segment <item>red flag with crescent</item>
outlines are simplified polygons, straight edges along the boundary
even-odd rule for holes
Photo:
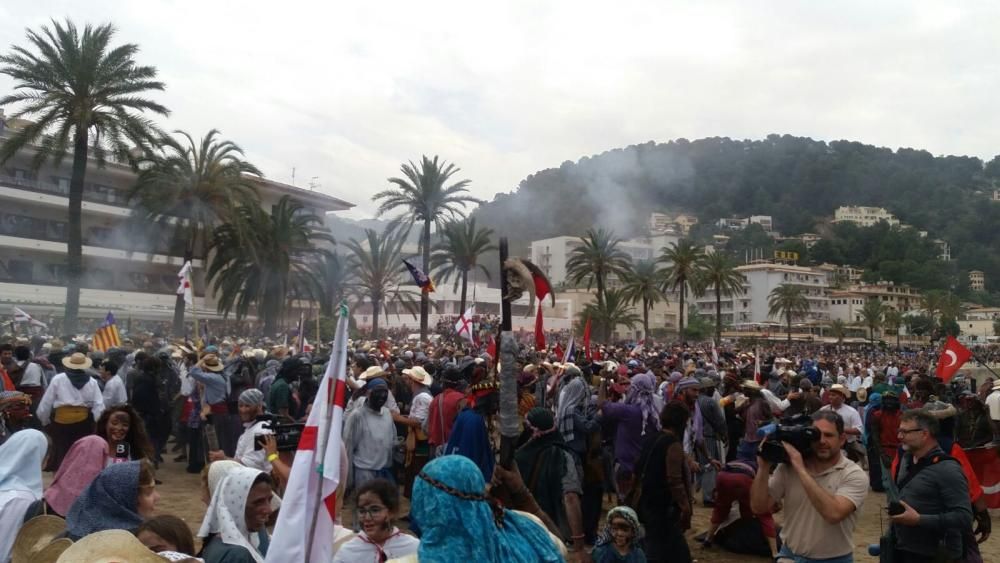
[[[951,378],[968,360],[972,356],[972,352],[962,345],[958,340],[951,336],[948,336],[943,350],[938,359],[936,371],[938,375],[946,384]]]

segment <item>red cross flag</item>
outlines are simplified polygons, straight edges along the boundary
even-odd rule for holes
[[[938,359],[936,371],[938,375],[946,384],[951,378],[968,360],[972,356],[972,352],[965,347],[952,336],[948,336],[946,342],[944,349]]]
[[[473,319],[475,306],[472,306],[465,312],[455,324],[455,328],[459,337],[466,339],[471,343],[474,343],[473,328]]]
[[[179,295],[183,295],[185,303],[189,305],[193,305],[193,291],[191,281],[191,274],[192,266],[190,261],[186,261],[181,270],[177,273],[179,284],[176,293]]]

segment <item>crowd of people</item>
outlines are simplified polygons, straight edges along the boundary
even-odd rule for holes
[[[854,528],[871,490],[887,493],[890,522],[880,548],[884,559],[899,562],[982,561],[977,545],[991,534],[990,508],[1000,507],[989,472],[998,455],[994,444],[1000,430],[1000,385],[959,374],[944,382],[935,376],[933,350],[848,349],[801,344],[742,349],[735,345],[625,344],[557,354],[522,344],[516,359],[518,436],[508,460],[501,458],[499,379],[495,342],[465,347],[453,342],[416,343],[403,337],[392,341],[350,341],[346,367],[349,394],[341,436],[342,491],[333,546],[335,561],[593,561],[597,562],[692,561],[692,544],[798,563],[854,561]],[[201,346],[152,338],[125,339],[122,347],[96,351],[85,341],[10,338],[0,346],[0,561],[88,561],[106,557],[221,563],[264,561],[293,460],[297,437],[313,403],[329,357],[237,338],[214,339]],[[202,479],[203,520],[191,524],[158,510],[158,470],[168,456]],[[712,508],[709,527],[691,530],[695,504]]]

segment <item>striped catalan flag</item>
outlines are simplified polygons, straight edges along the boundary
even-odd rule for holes
[[[121,347],[121,339],[115,321],[113,314],[109,311],[103,324],[96,330],[93,340],[93,347],[98,350],[105,352],[112,347]]]

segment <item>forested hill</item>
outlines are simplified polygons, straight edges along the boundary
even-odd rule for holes
[[[776,227],[784,236],[815,231],[817,222],[829,219],[839,205],[865,205],[885,207],[903,221],[951,243],[958,268],[983,270],[1000,277],[1000,202],[990,202],[994,180],[1000,180],[1000,157],[985,164],[980,158],[960,156],[937,157],[926,151],[914,149],[891,149],[847,141],[822,142],[800,137],[772,135],[760,141],[713,138],[634,145],[534,173],[523,180],[512,194],[500,194],[474,212],[480,222],[511,238],[521,249],[526,241],[565,234],[578,235],[595,224],[611,228],[624,237],[641,231],[650,211],[691,212],[704,222],[734,215],[772,215]]]

